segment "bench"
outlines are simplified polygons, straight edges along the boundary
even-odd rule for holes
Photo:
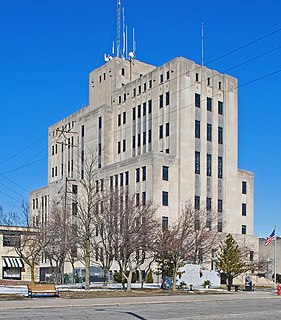
[[[238,292],[239,288],[239,285],[228,285],[227,288],[228,286],[228,291],[231,291],[231,287],[234,287],[235,288],[235,292]]]
[[[28,296],[32,298],[34,296],[59,296],[58,290],[56,288],[54,284],[28,284]]]

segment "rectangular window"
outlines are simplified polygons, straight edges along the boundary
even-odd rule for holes
[[[196,73],[196,77],[195,78],[197,79],[195,79],[198,83],[199,79],[199,75],[200,74]]]
[[[119,141],[118,144],[118,154],[120,154],[121,150],[121,141]]]
[[[132,148],[135,149],[136,145],[136,136],[133,136],[132,139]]]
[[[124,176],[122,172],[120,175],[120,186],[123,187],[124,183]]]
[[[162,205],[164,206],[168,206],[168,192],[164,191],[162,193]]]
[[[133,91],[133,97],[137,96],[136,95],[136,88],[134,88]]]
[[[140,182],[140,170],[138,167],[136,170],[136,183]]]
[[[84,137],[84,125],[82,125],[81,128],[81,136]]]
[[[146,166],[145,166],[143,167],[142,168],[142,181],[146,181]]]
[[[169,180],[169,167],[167,166],[163,166],[162,169],[162,180],[167,181]]]
[[[224,115],[223,114],[223,102],[222,101],[218,101],[218,114]]]
[[[98,121],[99,129],[103,128],[102,127],[102,117],[101,116],[97,119],[100,119]]]
[[[152,86],[152,80],[149,80],[149,87],[151,90]]]
[[[250,261],[253,262],[254,260],[254,251],[250,251]]]
[[[118,99],[118,103],[121,104],[121,96],[119,96]]]
[[[166,92],[166,105],[167,107],[170,103],[170,96],[169,92]]]
[[[144,83],[143,87],[144,85],[144,93],[146,90],[146,83]]]
[[[11,231],[3,231],[3,247],[19,247],[20,245],[20,233]]]
[[[163,95],[160,95],[159,98],[159,108],[163,108]]]
[[[140,95],[141,91],[141,86],[139,86],[138,88],[138,92]]]
[[[246,234],[246,225],[242,225],[242,234]]]
[[[118,126],[121,126],[121,114],[118,114]]]
[[[160,83],[163,83],[163,74],[161,74],[160,77]]]
[[[211,124],[207,124],[207,141],[212,141],[212,125]]]
[[[211,204],[211,198],[208,198],[207,196],[206,201],[206,209],[207,211],[211,211],[211,207],[212,209]]]
[[[217,230],[218,232],[222,232],[222,223],[223,222],[219,221],[217,227],[218,227]]]
[[[223,178],[223,159],[222,157],[218,157],[218,178]]]
[[[200,121],[199,120],[195,120],[195,138],[200,138]]]
[[[110,176],[110,188],[112,191],[113,187],[113,176]]]
[[[159,126],[159,139],[162,139],[163,137],[163,125]]]
[[[127,151],[126,150],[126,140],[124,138],[123,143],[123,152]]]
[[[139,207],[140,203],[140,194],[138,193],[136,193],[136,207]]]
[[[134,106],[133,111],[133,122],[136,118],[136,108]]]
[[[162,230],[167,230],[168,228],[168,217],[164,216],[162,216]]]
[[[152,139],[152,133],[150,129],[148,132],[148,143],[151,143]]]
[[[116,174],[115,177],[115,188],[118,188],[118,174]]]
[[[246,216],[246,203],[242,203],[242,216]]]
[[[138,108],[138,118],[142,117],[141,116],[141,105],[138,105],[137,110]]]
[[[195,201],[194,206],[194,207],[196,210],[200,210],[200,196],[195,196],[194,203]]]
[[[143,145],[146,145],[146,132],[143,132]]]
[[[138,144],[138,147],[140,147],[141,143],[141,134],[138,134],[138,142],[137,140]]]
[[[125,183],[127,187],[129,183],[129,173],[127,170],[125,173]]]
[[[211,176],[212,174],[212,156],[211,154],[207,154],[207,176]]]
[[[208,76],[207,81],[207,85],[210,86],[210,78]]]
[[[170,74],[168,70],[166,73],[166,79],[169,80],[170,78]]]
[[[223,144],[223,128],[222,127],[218,127],[218,142],[219,144]]]
[[[195,152],[195,172],[196,174],[200,174],[200,152],[196,151]]]
[[[148,113],[151,114],[152,112],[152,100],[149,100],[148,103]]]
[[[212,98],[207,97],[207,109],[208,111],[212,111]]]
[[[142,205],[145,206],[146,204],[146,192],[142,192]]]
[[[222,87],[222,83],[220,81],[219,83],[219,89],[220,91]]]
[[[169,136],[169,123],[166,123],[166,137]]]
[[[124,93],[123,97],[124,103],[126,100],[126,93]]]
[[[246,181],[242,181],[242,194],[247,194],[247,182]]]
[[[96,193],[99,192],[99,181],[97,180],[95,181],[96,185]]]
[[[146,116],[146,103],[143,103],[143,116]]]
[[[220,199],[218,199],[218,212],[220,212],[220,214],[223,210],[222,204],[222,200]]]
[[[123,112],[123,124],[126,124],[126,112]]]
[[[195,93],[195,107],[201,108],[200,107],[200,94]]]
[[[125,70],[126,69],[122,68],[122,76],[125,76]]]

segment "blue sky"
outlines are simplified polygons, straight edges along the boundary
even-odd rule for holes
[[[22,199],[27,199],[29,191],[47,185],[47,127],[88,103],[88,73],[103,63],[103,54],[110,51],[116,32],[116,1],[72,0],[48,0],[44,1],[26,0],[0,1],[0,91],[1,115],[0,202],[6,210],[19,210]],[[255,172],[255,231],[257,235],[268,236],[276,223],[281,235],[280,210],[278,200],[281,195],[281,143],[280,139],[281,97],[281,18],[280,14],[281,4],[278,0],[258,1],[221,1],[152,0],[135,1],[123,0],[128,28],[136,27],[137,49],[137,59],[159,66],[177,56],[182,56],[200,63],[201,59],[201,22],[205,27],[205,62],[206,66],[237,77],[241,86],[239,90],[239,168]]]

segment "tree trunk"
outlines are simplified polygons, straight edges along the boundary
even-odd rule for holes
[[[106,268],[104,268],[104,286],[107,287],[107,279],[108,269]]]
[[[173,275],[173,283],[172,290],[175,291],[176,291],[176,279],[177,275],[178,263],[176,262],[174,266]]]
[[[30,266],[31,272],[31,283],[34,284],[35,282],[35,265],[33,261]]]
[[[89,290],[90,286],[90,253],[91,249],[90,244],[90,240],[87,240],[86,243],[86,253],[85,262],[86,266],[85,283],[85,289]]]
[[[131,287],[132,279],[133,270],[130,269],[129,272],[129,274],[127,278],[127,291],[131,291]]]

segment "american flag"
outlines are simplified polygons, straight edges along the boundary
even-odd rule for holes
[[[265,246],[269,245],[275,238],[275,228],[272,233],[271,233],[269,237],[266,238]]]

